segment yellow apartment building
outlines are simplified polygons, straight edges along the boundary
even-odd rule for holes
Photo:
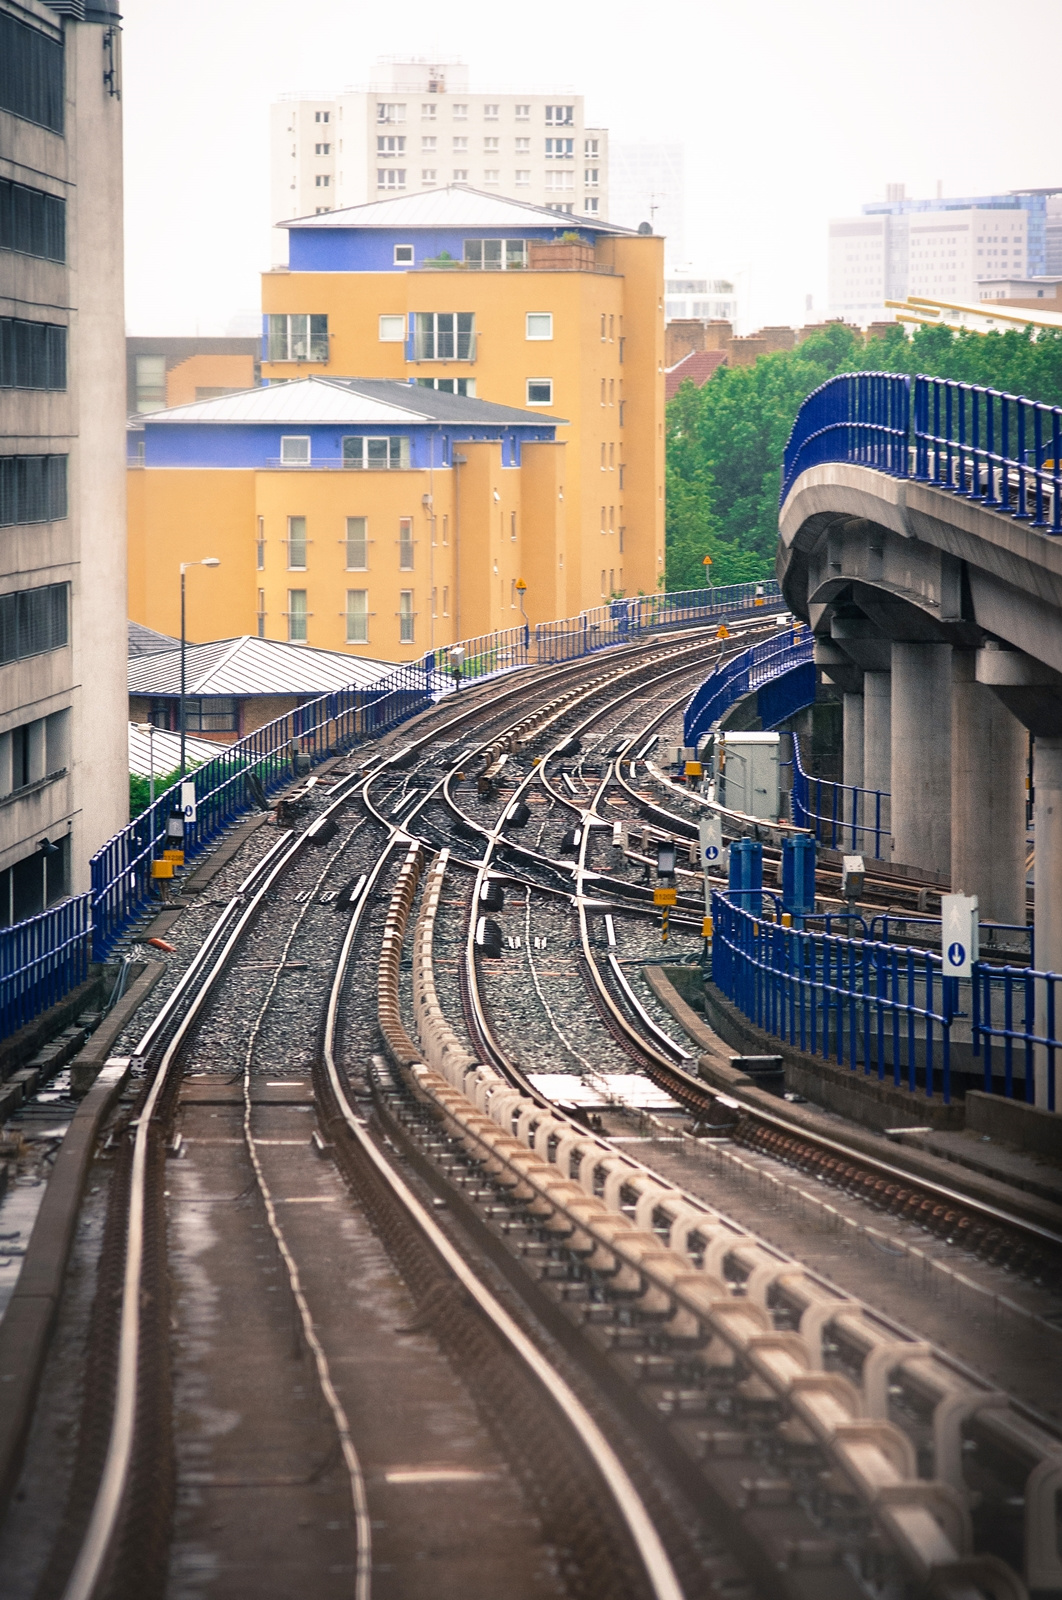
[[[312,373],[359,374],[402,381],[529,411],[556,423],[556,438],[566,444],[564,548],[553,552],[551,573],[539,540],[529,552],[527,607],[533,621],[578,612],[616,594],[655,591],[664,571],[664,396],[663,239],[454,185],[413,196],[404,195],[289,222],[289,265],[263,277],[263,380],[273,384]],[[468,593],[459,631],[470,632],[495,610],[489,584],[494,557]],[[560,173],[572,153],[547,151]]]
[[[531,621],[565,614],[570,488],[566,465],[571,447],[558,439],[562,421],[550,412],[507,407],[469,396],[398,381],[310,376],[146,415],[132,427],[129,478],[129,602],[131,619],[171,636],[180,630],[180,564],[216,557],[219,567],[188,572],[187,636],[201,641],[250,634],[391,661],[410,661],[457,639],[523,625],[522,580]]]

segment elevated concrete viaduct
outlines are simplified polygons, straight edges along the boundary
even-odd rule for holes
[[[1026,781],[1031,733],[1035,803],[1035,960],[1039,970],[1062,971],[1062,540],[1026,521],[940,487],[852,461],[825,461],[794,475],[781,505],[777,570],[789,607],[815,630],[817,660],[844,694],[845,782],[890,791],[893,860],[938,873],[956,892],[978,895],[982,920],[1026,924]]]

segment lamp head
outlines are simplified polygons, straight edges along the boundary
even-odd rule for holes
[[[203,558],[200,564],[206,567],[217,568],[220,564],[219,558]]]

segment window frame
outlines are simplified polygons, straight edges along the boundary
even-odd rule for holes
[[[347,644],[369,644],[369,590],[365,589],[348,589],[346,593],[345,624]],[[356,595],[364,598],[364,610],[356,609],[352,603]],[[360,631],[356,627],[360,623]]]
[[[344,572],[367,572],[369,568],[369,543],[368,518],[365,514],[346,517],[346,536],[343,542],[345,547],[344,560]],[[351,536],[351,527],[352,523],[361,523],[362,533],[360,539]],[[352,552],[356,552],[359,548],[362,558],[360,562],[352,558]]]
[[[554,337],[553,312],[529,311],[525,315],[525,337],[528,342],[551,342]],[[532,321],[540,322],[544,320],[548,325],[548,332],[532,332]]]
[[[342,467],[346,470],[359,471],[408,470],[410,466],[410,437],[406,435],[359,435],[342,435],[341,446]],[[372,452],[368,449],[369,444],[378,446],[382,444],[386,445],[387,462],[379,463],[380,451]],[[358,442],[361,446],[360,454],[353,447]]]
[[[528,377],[525,382],[526,406],[550,406],[554,404],[553,396],[554,380],[550,377]],[[536,385],[542,387],[548,386],[549,398],[532,398],[532,387]]]
[[[399,644],[415,644],[415,623],[416,613],[414,607],[414,589],[409,589],[399,590],[399,609],[397,614],[399,621]]]
[[[279,462],[281,466],[294,468],[309,467],[312,463],[312,435],[282,435],[280,439],[280,449]],[[304,457],[298,457],[287,453],[286,446],[305,444],[306,452]]]
[[[316,363],[327,364],[330,354],[328,315],[316,313],[267,313],[266,341],[268,354],[266,359],[271,363]],[[305,340],[305,354],[292,354],[292,350],[297,349],[299,340]],[[304,329],[293,331],[292,321],[305,323]],[[281,348],[285,354],[274,353]]]
[[[400,572],[413,572],[415,568],[415,554],[414,521],[411,516],[399,517],[398,558],[398,568]]]
[[[307,549],[308,541],[306,529],[307,519],[302,513],[287,516],[287,536],[285,541],[287,550],[287,571],[307,571]],[[301,524],[301,534],[297,534],[293,531],[295,524]],[[297,553],[301,553],[302,558],[301,562],[293,558]]]
[[[378,342],[404,344],[407,336],[406,318],[404,313],[385,313],[378,316]],[[385,332],[385,324],[389,326],[391,331]]]
[[[308,591],[304,589],[290,589],[286,592],[288,596],[287,621],[289,642],[308,643],[308,621],[311,614],[308,608]],[[300,608],[296,603],[296,596],[301,596],[302,604]],[[302,631],[297,631],[300,622]]]

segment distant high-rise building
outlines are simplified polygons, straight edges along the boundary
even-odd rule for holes
[[[369,88],[317,94],[295,93],[284,96],[271,107],[271,164],[272,224],[404,194],[420,194],[459,183],[575,216],[605,220],[609,212],[608,130],[586,126],[583,96],[560,90],[545,94],[470,91],[468,66],[460,61],[407,60],[378,62]],[[273,261],[286,261],[287,230],[273,226]]]
[[[979,301],[982,282],[1003,278],[1034,278],[1062,270],[1062,190],[1027,190],[980,197],[912,199],[905,196],[902,185],[888,185],[886,201],[864,204],[861,216],[831,220],[829,227],[829,313],[863,325],[887,316],[887,301],[902,301],[910,295],[967,303]]]
[[[612,144],[610,164],[610,193],[611,219],[627,227],[637,227],[644,222],[651,224],[653,233],[665,236],[666,259],[670,262],[682,261],[684,254],[685,199],[684,150],[679,144]]]
[[[731,280],[707,276],[687,264],[680,264],[671,268],[665,280],[665,321],[697,319],[702,320],[725,320],[733,324],[738,320],[738,304],[735,284]]]

